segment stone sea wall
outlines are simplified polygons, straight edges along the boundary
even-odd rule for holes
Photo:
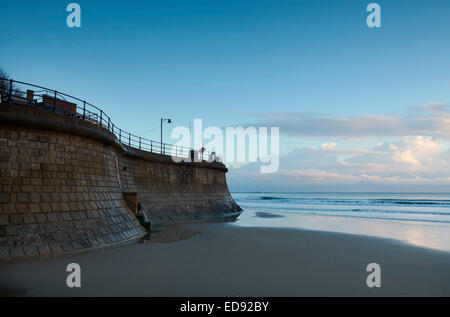
[[[226,171],[224,167],[220,168],[197,167],[192,165],[171,164],[141,159],[125,158],[120,161],[121,179],[124,179],[123,192],[136,193],[142,210],[155,222],[165,222],[180,219],[188,219],[222,215],[240,210],[230,195],[226,182]]]
[[[186,219],[232,215],[241,210],[229,193],[226,182],[226,167],[219,163],[173,163],[170,157],[141,151],[122,146],[107,130],[88,122],[66,116],[24,106],[0,104],[0,259],[5,260],[63,253],[111,246],[133,242],[147,234],[135,216],[137,212],[145,213],[155,223]]]

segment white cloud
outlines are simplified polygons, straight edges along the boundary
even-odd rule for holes
[[[327,150],[329,151],[334,150],[337,145],[337,143],[335,142],[332,142],[328,143],[322,143],[321,148],[323,150]]]
[[[278,173],[261,178],[251,164],[242,168],[240,172],[252,171],[251,175],[246,172],[245,179],[239,179],[239,173],[230,170],[230,183],[237,182],[251,184],[266,185],[267,190],[276,189],[279,185],[285,189],[309,190],[327,188],[331,185],[337,190],[344,188],[357,191],[367,188],[384,191],[388,186],[396,186],[397,191],[413,186],[423,186],[415,188],[426,191],[432,188],[439,191],[450,191],[450,153],[448,149],[450,138],[450,110],[448,105],[441,103],[430,103],[423,106],[412,108],[402,114],[389,116],[379,115],[367,115],[351,117],[336,117],[297,113],[283,113],[257,114],[262,119],[258,126],[279,126],[282,134],[296,137],[325,139],[319,148],[307,147],[299,148],[280,158],[280,169]],[[372,141],[385,140],[373,146],[366,146],[370,138]]]
[[[380,191],[387,185],[394,185],[401,189],[406,185],[422,185],[427,189],[429,185],[438,184],[450,187],[450,151],[445,151],[443,144],[430,136],[403,137],[395,142],[383,142],[369,149],[358,149],[341,151],[335,150],[336,144],[323,143],[320,149],[306,148],[300,148],[286,155],[280,157],[280,172],[262,178],[250,164],[238,170],[230,170],[230,183],[251,184],[265,185],[269,188],[276,189],[279,185],[293,189],[301,187],[303,191],[304,189],[334,186],[336,190],[340,190],[340,186],[344,185],[356,191],[360,190],[363,185],[373,185]],[[341,159],[342,155],[346,155],[347,159]]]
[[[400,145],[391,144],[390,147],[393,152],[393,157],[395,162],[400,163],[406,163],[411,164],[417,166],[423,165],[428,163],[432,163],[433,157],[441,151],[442,151],[443,145],[435,141],[430,137],[417,136],[414,138],[406,138],[402,141]]]

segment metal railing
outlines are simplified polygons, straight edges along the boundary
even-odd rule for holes
[[[148,152],[165,155],[169,155],[182,158],[191,158],[191,151],[194,151],[199,159],[209,161],[221,161],[214,153],[201,149],[196,151],[191,148],[158,142],[135,135],[121,129],[114,124],[109,116],[100,108],[84,100],[61,92],[37,85],[10,79],[0,79],[4,83],[8,85],[2,85],[3,89],[0,91],[2,103],[17,104],[36,107],[49,111],[69,116],[92,123],[110,131],[116,137],[117,141],[126,146]],[[34,90],[28,89],[31,86]],[[27,87],[25,92],[23,87]]]

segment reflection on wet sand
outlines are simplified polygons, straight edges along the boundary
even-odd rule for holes
[[[303,215],[279,211],[275,214],[268,211],[260,212],[262,211],[246,210],[238,219],[235,223],[235,225],[246,227],[267,227],[294,228],[345,233],[372,236],[399,240],[417,246],[446,251],[450,251],[450,225],[442,223],[437,224],[414,221],[391,220],[369,219],[363,219],[344,217],[335,217],[315,215]]]
[[[283,215],[273,214],[275,213],[263,212],[255,212],[255,216],[257,217],[264,218],[280,218],[284,217]]]

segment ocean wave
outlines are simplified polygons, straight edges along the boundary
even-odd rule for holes
[[[379,205],[401,205],[414,206],[427,207],[425,206],[434,207],[450,207],[450,200],[433,200],[401,199],[343,199],[321,198],[309,198],[287,197],[263,196],[258,197],[246,198],[242,201],[253,201],[257,200],[270,201],[282,201],[288,204],[310,204],[333,205],[358,205],[362,206]]]
[[[450,211],[426,211],[422,210],[402,209],[403,210],[395,209],[382,209],[360,208],[354,208],[350,206],[347,208],[333,208],[333,205],[325,206],[325,205],[321,208],[308,207],[300,205],[291,205],[281,204],[267,205],[265,204],[257,205],[249,203],[240,203],[242,208],[246,209],[247,208],[257,210],[269,210],[274,211],[276,210],[288,212],[293,212],[297,211],[302,213],[307,212],[338,212],[354,214],[357,213],[369,213],[390,214],[419,215],[428,216],[426,215],[435,216],[450,216]]]
[[[262,200],[279,200],[284,199],[286,198],[276,197],[267,196],[263,196],[259,198]]]
[[[333,193],[327,194],[293,194],[262,193],[258,194],[249,194],[239,195],[236,199],[239,205],[245,210],[251,210],[259,212],[266,211],[274,212],[278,211],[302,215],[313,215],[335,217],[372,218],[376,219],[397,220],[402,220],[450,223],[450,199],[447,199],[450,195],[442,194],[427,195],[425,194],[417,195],[407,194],[403,195],[399,194],[387,194],[385,196],[378,194],[337,194]]]

